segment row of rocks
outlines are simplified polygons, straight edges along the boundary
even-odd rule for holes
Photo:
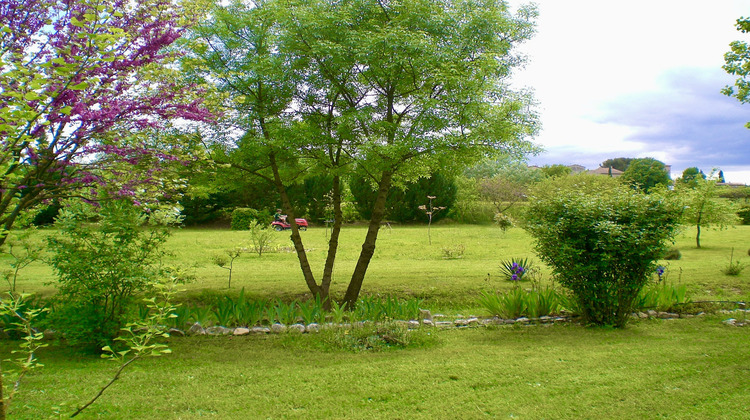
[[[640,312],[632,314],[632,318],[647,319],[652,318],[665,319],[688,318],[705,315],[705,313],[701,312],[697,314],[684,314],[667,312],[661,311],[649,310],[645,312]]]
[[[323,329],[361,327],[373,322],[365,321],[361,322],[339,324],[327,323],[323,324],[313,323],[307,325],[300,323],[286,325],[277,323],[269,326],[237,327],[212,326],[204,327],[199,323],[195,323],[189,328],[185,330],[174,328],[168,329],[171,336],[197,336],[201,335],[220,336],[241,336],[253,334],[276,334],[289,332],[304,333],[316,333]],[[461,317],[452,321],[442,321],[436,320],[448,318],[444,315],[438,314],[432,315],[429,311],[421,310],[421,320],[399,321],[393,321],[410,329],[415,329],[425,326],[445,329],[450,328],[462,328],[495,325],[546,325],[570,322],[576,320],[570,316],[544,316],[536,318],[521,317],[514,319],[505,319],[497,317],[483,318],[473,316]],[[643,319],[666,319],[689,318],[704,316],[704,311],[697,314],[683,314],[649,310],[650,311],[633,313],[632,318]],[[750,322],[744,315],[742,320],[731,318],[721,321],[726,325],[743,327],[750,324]],[[739,314],[748,315],[750,310],[737,309],[735,310],[722,310],[717,312],[725,314]],[[56,332],[52,330],[44,330],[44,339],[50,340],[55,338]]]
[[[329,323],[323,324],[313,323],[306,325],[301,323],[286,325],[277,323],[269,326],[240,327],[230,328],[219,326],[203,327],[199,323],[195,323],[186,331],[175,329],[170,330],[171,335],[212,335],[216,336],[225,335],[243,336],[253,334],[263,334],[293,332],[302,333],[316,333],[323,329],[360,327],[365,325],[369,322],[364,322],[337,324]],[[394,321],[411,329],[415,329],[425,326],[445,329],[450,328],[461,328],[494,325],[512,325],[516,324],[523,325],[554,324],[570,322],[574,319],[569,316],[544,316],[536,318],[523,317],[514,319],[505,319],[497,317],[489,318],[470,317],[466,318],[459,318],[452,321],[438,321],[446,316],[437,314],[433,317],[428,311],[423,311],[423,320]],[[652,311],[633,313],[634,318],[645,319],[651,318],[664,319],[688,318],[705,315],[703,313],[697,314],[682,314]]]

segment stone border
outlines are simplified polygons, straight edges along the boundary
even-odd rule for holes
[[[547,326],[555,324],[576,323],[579,318],[568,315],[558,316],[544,316],[536,318],[521,317],[514,319],[505,319],[497,317],[480,317],[472,316],[466,317],[459,315],[454,321],[438,321],[434,319],[448,318],[444,315],[438,314],[433,315],[427,310],[420,310],[421,320],[396,320],[395,323],[405,326],[409,329],[417,329],[424,326],[445,329],[452,329],[510,325],[531,326],[538,325]],[[218,336],[238,336],[268,334],[277,334],[289,332],[302,333],[316,333],[324,329],[362,327],[373,322],[369,321],[359,321],[361,322],[339,324],[329,323],[322,324],[312,323],[307,325],[300,323],[288,325],[276,323],[269,326],[237,327],[212,326],[204,327],[196,323],[186,330],[171,328],[167,332],[173,336],[197,336],[201,335]],[[631,317],[637,319],[659,319],[668,320],[686,318],[702,317],[707,313],[701,312],[694,314],[683,314],[649,310],[645,312],[632,313]],[[750,326],[750,309],[738,309],[734,310],[720,310],[716,313],[731,315],[742,314],[742,319],[729,318],[721,322],[726,325],[739,327]],[[49,329],[43,332],[45,341],[56,338],[57,332]]]
[[[555,324],[575,323],[579,318],[566,315],[562,316],[544,316],[537,318],[522,317],[514,319],[505,319],[497,317],[483,318],[472,316],[458,318],[452,321],[436,321],[435,318],[445,318],[445,315],[431,315],[429,311],[422,310],[423,319],[406,321],[398,320],[394,322],[405,326],[410,329],[416,329],[424,326],[443,329],[452,329],[508,325],[518,325],[525,326],[542,325],[547,326]],[[360,321],[362,322],[338,324],[328,323],[324,324],[312,323],[307,325],[300,323],[288,325],[277,323],[270,326],[262,326],[229,328],[221,326],[203,327],[197,322],[186,331],[170,328],[169,333],[176,336],[213,335],[211,336],[226,335],[241,336],[253,334],[276,334],[288,332],[305,333],[315,333],[324,329],[362,327],[373,322],[371,321]],[[704,311],[697,314],[681,314],[650,310],[631,314],[634,319],[663,319],[665,320],[705,316]],[[737,321],[734,317],[722,322],[727,325],[738,326],[750,325],[750,320]],[[718,312],[730,314],[740,311],[744,313],[750,312],[750,310],[739,309],[734,311],[720,311]]]

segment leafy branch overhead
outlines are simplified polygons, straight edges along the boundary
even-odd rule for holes
[[[170,146],[161,133],[173,132],[173,121],[207,121],[212,117],[201,105],[200,92],[178,83],[170,63],[177,57],[168,47],[184,32],[186,22],[180,16],[181,10],[168,0],[148,0],[127,4],[117,0],[90,1],[26,0],[21,2],[3,0],[0,33],[0,136],[0,225],[9,230],[21,212],[47,199],[75,195],[91,195],[88,187],[107,186],[120,196],[131,196],[146,188],[153,194],[155,187],[163,188],[167,180],[158,173],[162,164],[178,160],[180,147]]]
[[[733,86],[726,86],[722,91],[723,94],[736,98],[739,102],[744,103],[750,102],[750,47],[746,41],[737,40],[730,43],[730,50],[724,55],[725,63],[723,69],[729,74],[737,77]],[[743,34],[748,34],[750,31],[750,18],[743,17],[736,20],[736,29]],[[750,129],[750,121],[745,125]]]

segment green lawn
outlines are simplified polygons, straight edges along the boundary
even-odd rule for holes
[[[699,318],[635,322],[624,330],[592,329],[571,325],[489,328],[430,332],[436,344],[402,350],[354,353],[321,346],[321,335],[171,338],[172,356],[138,361],[82,418],[132,419],[253,418],[634,418],[747,418],[750,413],[750,329],[727,326],[720,322],[730,315],[711,315]],[[499,279],[499,262],[510,257],[534,257],[531,238],[518,228],[504,234],[492,226],[433,226],[432,245],[428,245],[425,226],[398,226],[383,230],[362,292],[422,297],[433,312],[483,314],[475,301],[479,291],[511,288],[510,283]],[[48,417],[53,405],[68,404],[63,413],[91,397],[113,374],[116,364],[66,348],[45,348],[37,355],[45,366],[29,374],[12,406],[11,418],[32,419]],[[748,261],[750,225],[724,231],[706,231],[702,239],[703,249],[694,249],[693,230],[687,230],[676,240],[684,258],[668,262],[667,280],[688,284],[694,300],[745,299],[750,295],[750,269],[733,278],[719,272],[728,264],[732,246],[737,260]],[[196,278],[182,299],[200,299],[205,293],[226,293],[227,272],[211,262],[213,255],[227,248],[249,244],[248,233],[225,230],[184,229],[175,231],[167,246],[173,253],[166,263],[192,269]],[[261,256],[246,254],[236,260],[232,293],[242,288],[257,296],[296,298],[306,293],[294,253],[280,252]],[[365,232],[364,227],[345,227],[333,290],[336,296],[343,293]],[[52,294],[52,271],[38,262],[22,272],[18,283],[21,290]],[[324,228],[313,228],[303,234],[317,273],[321,272],[327,235]],[[465,246],[463,259],[443,259],[443,247]],[[16,342],[0,341],[0,357],[7,359]],[[278,233],[277,244],[288,245],[288,232]],[[549,282],[549,273],[544,268],[542,281]]]
[[[516,257],[530,257],[539,262],[534,253],[532,239],[521,229],[512,229],[504,234],[494,226],[440,225],[432,228],[432,246],[428,245],[426,226],[395,226],[391,229],[385,228],[381,231],[376,251],[363,287],[363,293],[422,297],[431,309],[442,311],[472,310],[479,291],[508,289],[513,285],[501,279],[499,267],[502,260]],[[683,256],[681,260],[663,262],[668,267],[666,277],[669,281],[687,284],[694,300],[745,299],[750,295],[750,268],[737,277],[723,275],[720,270],[728,265],[731,251],[735,247],[735,258],[749,265],[750,226],[739,226],[723,231],[707,230],[702,235],[703,248],[696,249],[694,243],[694,229],[687,228],[678,236],[676,244]],[[190,297],[199,298],[202,291],[226,292],[228,272],[212,263],[212,256],[234,246],[248,246],[250,241],[248,232],[211,229],[176,229],[167,246],[174,253],[165,263],[189,269],[197,279],[186,286]],[[259,296],[297,298],[307,293],[295,253],[289,251],[266,254],[260,257],[254,254],[245,254],[235,260],[232,284],[233,292],[245,288],[246,292]],[[356,261],[365,231],[364,226],[347,226],[343,230],[332,290],[334,296],[342,296]],[[22,271],[17,285],[20,290],[48,295],[54,292],[54,278],[50,269],[41,263],[36,263]],[[327,247],[325,228],[315,227],[302,233],[315,274],[320,277]],[[465,246],[463,259],[445,259],[442,249]],[[292,249],[288,232],[279,232],[275,244]],[[542,281],[549,282],[549,271],[543,266]]]
[[[172,356],[139,361],[82,418],[131,419],[243,419],[248,418],[355,419],[382,418],[393,419],[574,418],[619,419],[667,418],[674,419],[740,419],[750,415],[750,351],[750,329],[726,326],[717,316],[667,321],[655,320],[634,323],[624,330],[592,329],[569,325],[565,326],[454,330],[437,332],[438,343],[428,347],[375,353],[317,350],[315,336],[274,336],[171,338]],[[114,373],[114,363],[62,349],[45,349],[39,356],[46,366],[27,377],[11,411],[11,418],[28,419],[46,418],[51,406],[64,402],[73,406],[87,400]]]

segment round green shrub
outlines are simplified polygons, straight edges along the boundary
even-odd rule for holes
[[[580,307],[582,315],[588,323],[621,327],[626,324],[640,291],[656,268],[656,261],[663,256],[680,223],[678,204],[664,196],[644,194],[633,190],[613,178],[593,175],[580,175],[552,179],[539,184],[531,190],[525,226],[536,240],[536,249],[540,258],[551,267],[560,284],[571,290]]]
[[[671,248],[667,251],[666,251],[663,257],[664,260],[680,260],[682,256],[680,251],[676,248]]]
[[[258,210],[250,208],[236,208],[231,215],[231,230],[248,230],[253,221],[257,222],[261,224],[269,223],[264,213]]]

